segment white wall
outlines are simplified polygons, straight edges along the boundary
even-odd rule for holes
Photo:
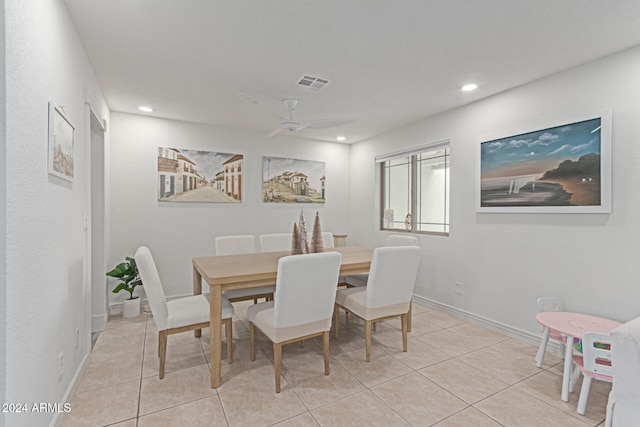
[[[62,402],[90,349],[89,311],[90,303],[90,288],[87,282],[87,235],[83,227],[83,214],[88,211],[89,154],[88,149],[87,93],[91,91],[90,101],[102,117],[108,117],[108,111],[93,73],[64,5],[59,0],[5,0],[6,64],[6,166],[6,395],[3,402],[48,403]],[[54,101],[63,106],[75,129],[74,183],[70,183],[47,175],[48,101]],[[6,425],[17,426],[47,425],[54,421],[55,413],[32,413],[28,414],[7,414]],[[59,374],[59,352],[63,352],[64,373]],[[80,345],[75,345],[75,328],[80,330]]]
[[[6,85],[5,66],[5,36],[4,1],[0,1],[0,184],[0,236],[6,236],[6,193],[7,189],[6,172],[7,161],[6,138],[6,98],[5,89]],[[6,349],[6,255],[6,239],[2,238],[0,241],[0,349]],[[0,402],[7,402],[6,397],[6,351],[0,351]],[[0,426],[5,425],[5,414],[0,412]]]
[[[564,297],[570,310],[595,314],[625,321],[640,315],[640,270],[638,266],[638,239],[640,235],[640,199],[637,195],[640,178],[638,166],[640,159],[640,47],[555,75],[355,145],[352,149],[351,166],[351,211],[349,232],[353,242],[370,246],[380,245],[387,234],[378,231],[378,217],[372,214],[378,202],[374,156],[445,139],[451,139],[451,233],[449,237],[419,236],[424,255],[415,292],[421,296],[524,331],[537,332],[539,328],[534,321],[535,303],[538,296],[560,295]],[[476,147],[480,137],[491,135],[506,136],[587,118],[612,108],[613,181],[611,214],[481,214],[475,213]],[[456,281],[464,282],[463,296],[454,295],[453,286]]]
[[[283,136],[271,139],[258,132],[237,130],[114,112],[111,116],[110,157],[110,216],[111,222],[109,266],[115,265],[128,255],[132,256],[139,245],[146,245],[151,249],[159,269],[167,297],[192,293],[192,257],[214,254],[214,237],[218,235],[290,232],[303,207],[308,228],[311,229],[316,210],[320,213],[322,230],[346,234],[349,211],[349,166],[350,146],[342,144],[312,141]],[[243,154],[243,202],[239,204],[157,202],[157,150],[158,146]],[[305,204],[266,204],[261,201],[262,156],[286,157],[326,162],[326,201],[325,205]],[[112,305],[125,298],[126,293],[111,296]]]

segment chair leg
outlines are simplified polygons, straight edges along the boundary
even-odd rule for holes
[[[329,358],[330,360],[329,347],[329,331],[325,331],[324,333],[323,331],[323,347],[324,357],[325,375],[329,375],[330,373]]]
[[[372,322],[368,320],[365,320],[365,342],[366,346],[365,353],[365,360],[370,363],[371,351],[371,336]]]
[[[376,322],[372,322],[372,329],[373,331],[377,331],[377,324]]]
[[[252,362],[255,361],[255,325],[251,322],[249,322],[250,342],[250,359]]]
[[[569,392],[573,392],[580,376],[581,372],[577,364],[571,372],[571,374],[569,382]]]
[[[159,364],[159,379],[163,379],[164,377],[165,361],[166,357],[167,337],[167,330],[162,330],[164,331],[159,331],[159,359],[160,357]]]
[[[273,343],[274,355],[275,380],[276,393],[280,393],[281,384],[280,381],[281,372],[282,344],[278,343]]]
[[[535,358],[536,366],[539,368],[543,367],[542,366],[544,357],[547,345],[549,338],[550,329],[546,327],[545,327],[539,348]]]
[[[403,352],[407,352],[407,336],[409,319],[409,315],[404,313],[401,317],[402,332],[403,346]]]
[[[227,344],[227,359],[229,364],[233,363],[232,339],[232,319],[230,318],[228,319],[224,319],[223,321],[225,324],[225,332]]]
[[[333,320],[334,328],[334,338],[338,340],[339,332],[339,306],[336,304],[334,304],[334,322]]]
[[[412,328],[412,301],[410,301],[410,303],[408,315],[407,328],[407,332],[411,332]]]
[[[590,388],[592,377],[585,375],[583,377],[583,381],[577,408],[577,414],[584,415],[586,409],[587,401],[589,396]]]

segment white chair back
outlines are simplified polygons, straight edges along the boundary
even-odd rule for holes
[[[277,233],[275,234],[263,234],[259,236],[261,251],[262,252],[290,251],[292,242],[292,233]]]
[[[279,261],[274,306],[274,328],[287,328],[325,320],[331,321],[335,299],[341,260],[341,254],[337,252],[326,252],[322,253],[298,255],[282,257]]]
[[[393,246],[391,247],[383,247],[374,249],[367,285],[365,300],[365,307],[376,308],[410,302],[414,287],[422,252],[421,248],[417,246]]]
[[[611,335],[592,332],[588,332],[583,335],[582,341],[583,359],[583,365],[585,371],[594,373],[599,375],[612,376],[611,353]]]
[[[565,300],[561,297],[541,297],[537,299],[537,304],[538,312],[546,312],[555,311],[562,312],[566,311],[565,306]]]
[[[412,246],[417,245],[418,240],[415,236],[395,235],[388,235],[385,246]]]
[[[612,348],[611,347],[613,375],[613,384],[607,407],[607,421],[606,426],[635,426],[640,418],[640,381],[640,316],[622,325],[611,332]]]
[[[321,232],[322,241],[324,249],[328,249],[335,248],[335,242],[334,244],[333,234],[330,232]],[[313,234],[308,232],[307,239],[309,246],[311,246],[312,238]]]
[[[167,329],[167,323],[168,311],[166,299],[164,292],[156,266],[150,250],[143,246],[138,248],[134,256],[139,273],[143,284],[143,288],[147,297],[157,328],[160,331]]]
[[[216,255],[230,255],[254,253],[256,252],[255,243],[255,237],[252,235],[232,235],[230,236],[219,236],[215,238],[215,251]]]

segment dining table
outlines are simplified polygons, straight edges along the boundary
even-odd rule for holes
[[[222,293],[226,290],[249,288],[276,284],[279,259],[290,254],[287,250],[282,252],[267,252],[244,254],[194,257],[192,261],[193,265],[193,294],[202,294],[202,280],[210,286],[210,331],[211,387],[216,388],[221,385],[221,362],[222,352],[221,345],[222,323],[221,315],[222,311]],[[327,248],[324,252],[333,251],[341,253],[340,275],[349,275],[369,272],[373,249],[354,246]],[[201,330],[195,330],[195,337],[201,336]]]
[[[543,340],[548,339],[550,330],[554,330],[560,333],[565,339],[565,350],[561,400],[568,402],[571,377],[573,358],[573,345],[574,339],[581,339],[586,332],[595,332],[607,334],[623,324],[622,323],[612,320],[592,315],[571,312],[557,311],[551,311],[547,312],[541,312],[536,314],[536,321],[544,327],[543,336]]]

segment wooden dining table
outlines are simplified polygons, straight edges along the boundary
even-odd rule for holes
[[[218,388],[221,384],[221,372],[222,292],[228,290],[257,287],[276,283],[278,262],[280,258],[290,254],[286,252],[270,252],[246,254],[197,257],[193,258],[193,294],[202,294],[202,279],[210,286],[210,328],[211,388]],[[340,275],[349,275],[369,272],[374,249],[352,246],[327,249],[324,252],[333,251],[341,253],[342,257],[340,271]],[[200,337],[201,331],[196,330],[195,335]]]

